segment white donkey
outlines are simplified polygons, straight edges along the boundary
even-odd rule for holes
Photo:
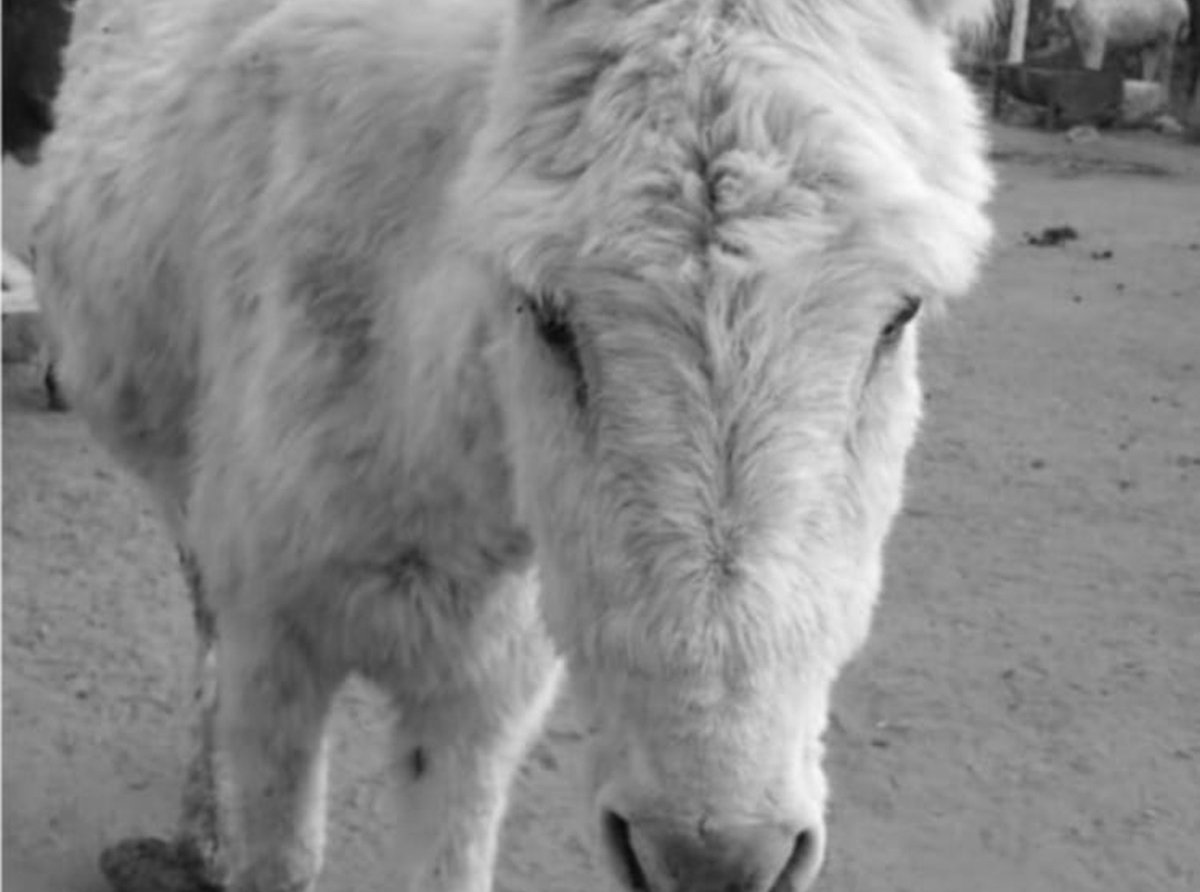
[[[396,703],[395,762],[401,792],[400,889],[490,890],[500,823],[515,767],[552,701],[562,660],[573,695],[593,724],[590,778],[579,799],[613,882],[639,892],[796,892],[809,886],[825,850],[822,740],[834,677],[866,636],[919,409],[914,316],[969,287],[989,237],[990,176],[976,102],[951,65],[951,27],[988,15],[981,0],[342,0],[130,0],[111,9],[84,4],[45,164],[37,275],[68,395],[106,445],[150,487],[189,566],[204,668],[197,749],[184,796],[184,822],[172,843],[122,842],[101,859],[114,885],[165,889],[185,871],[238,892],[312,889],[322,860],[326,719],[334,693],[351,672],[377,683]]]

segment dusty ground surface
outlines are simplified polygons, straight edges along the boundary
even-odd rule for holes
[[[1097,144],[1071,148],[1062,138],[1002,129],[999,133],[998,251],[978,293],[929,331],[924,350],[929,417],[912,465],[910,498],[890,546],[889,575],[872,642],[839,685],[829,759],[833,783],[831,858],[820,889],[845,892],[1158,892],[1200,889],[1200,151],[1153,139],[1107,137]],[[99,892],[96,854],[111,840],[168,828],[180,786],[191,645],[184,591],[171,552],[142,496],[88,437],[76,417],[44,413],[35,376],[12,365],[4,373],[3,474],[3,885],[7,892]],[[508,826],[500,887],[509,892],[578,892],[602,887],[572,828],[570,792],[582,738],[566,704],[526,765]],[[323,889],[362,892],[390,889],[391,822],[380,713],[368,691],[347,694],[338,713],[328,863]],[[1080,238],[1055,247],[1030,247],[1023,234],[1062,224],[1074,226]],[[6,197],[6,236],[19,240],[19,214]]]

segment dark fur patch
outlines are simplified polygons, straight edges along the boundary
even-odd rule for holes
[[[601,78],[621,61],[621,56],[606,47],[577,47],[569,65],[557,70],[534,73],[530,76],[538,79],[537,89],[531,91],[532,104],[528,109],[525,123],[514,131],[512,150],[515,157],[531,159],[533,167],[539,175],[551,179],[573,179],[579,176],[590,162],[590,146],[579,146],[577,151],[564,151],[572,136],[582,125],[589,103]]]
[[[489,570],[499,572],[525,566],[532,557],[534,547],[532,537],[524,530],[513,530],[512,532],[483,543],[482,554]]]
[[[316,252],[302,256],[294,265],[289,297],[299,305],[307,322],[321,340],[335,350],[347,383],[358,379],[374,349],[373,324],[375,292],[375,275],[369,264],[346,258],[332,252]]]
[[[577,61],[577,67],[569,70],[556,81],[548,85],[546,90],[540,94],[546,107],[560,108],[586,102],[592,95],[600,78],[620,61],[621,55],[612,50],[602,47],[591,47],[586,55],[581,55]]]
[[[209,644],[215,639],[215,617],[207,602],[201,570],[194,553],[180,546],[177,551],[181,568],[192,604],[194,621],[197,633],[202,643]]]
[[[385,564],[383,571],[401,587],[407,587],[427,579],[433,571],[433,567],[427,555],[419,546],[414,545],[405,549]]]
[[[411,776],[415,780],[420,780],[426,773],[428,769],[428,759],[424,748],[419,746],[412,749],[408,755],[407,766]]]
[[[43,385],[47,400],[47,408],[52,411],[64,411],[68,410],[68,405],[62,393],[59,383],[56,368],[54,362],[48,362],[43,374]]]
[[[124,378],[118,387],[113,405],[116,418],[122,429],[132,432],[140,430],[143,426],[144,420],[145,393],[137,381],[130,378]]]

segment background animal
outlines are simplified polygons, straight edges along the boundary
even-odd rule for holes
[[[1189,17],[1188,0],[1053,0],[1052,10],[1066,21],[1079,52],[1082,65],[1090,70],[1100,70],[1109,47],[1132,48],[1148,47],[1143,59],[1143,79],[1158,81],[1169,94],[1176,46]],[[1008,61],[1016,65],[1024,61],[1031,0],[1013,0]]]
[[[1085,69],[1100,70],[1108,47],[1144,47],[1142,78],[1161,83],[1168,96],[1173,74],[1175,48],[1183,34],[1189,15],[1187,0],[1055,0],[1055,10],[1065,15],[1080,51]]]
[[[117,2],[72,43],[40,199],[38,284],[70,397],[99,439],[146,484],[179,548],[198,627],[197,735],[176,839],[125,841],[101,857],[118,889],[221,882],[237,892],[311,889],[322,861],[328,706],[351,673],[380,686],[397,708],[392,761],[400,794],[399,886],[416,890],[488,890],[512,774],[567,670],[570,691],[594,730],[579,808],[600,860],[621,888],[797,892],[812,885],[825,849],[823,741],[834,679],[865,638],[881,581],[883,546],[901,500],[905,460],[921,414],[915,343],[921,314],[970,288],[989,239],[990,175],[975,97],[951,67],[951,29],[987,15],[987,3],[943,0],[621,4],[605,0],[440,2]]]

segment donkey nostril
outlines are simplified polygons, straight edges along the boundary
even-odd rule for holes
[[[792,852],[780,877],[772,887],[772,892],[790,892],[808,889],[815,879],[822,865],[824,854],[823,838],[820,829],[808,829],[798,833]]]
[[[606,811],[603,818],[603,831],[604,841],[618,873],[626,886],[634,892],[650,892],[645,875],[635,853],[632,843],[629,824],[624,818],[612,811]]]

